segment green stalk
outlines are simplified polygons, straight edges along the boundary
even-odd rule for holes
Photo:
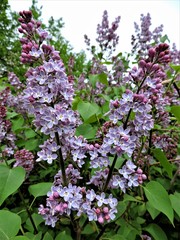
[[[66,186],[67,184],[67,182],[65,170],[64,160],[62,154],[61,148],[59,148],[58,153],[59,160],[59,164],[61,169],[62,175],[63,185]],[[58,146],[62,146],[60,144],[59,136],[58,132],[55,132],[55,136],[56,142]]]
[[[23,194],[22,194],[20,189],[19,188],[18,192],[21,199],[23,203],[27,213],[29,217],[30,221],[31,222],[34,229],[34,233],[37,234],[38,234],[38,231],[34,221],[32,217],[28,207],[23,196]]]

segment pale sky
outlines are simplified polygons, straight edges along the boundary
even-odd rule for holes
[[[85,50],[86,46],[84,42],[84,34],[88,35],[92,41],[90,43],[95,43],[97,23],[101,23],[103,13],[104,9],[108,11],[109,20],[110,24],[117,16],[121,16],[120,25],[119,29],[117,32],[120,37],[118,48],[118,52],[130,51],[131,47],[130,44],[131,40],[131,36],[134,32],[134,22],[140,23],[140,15],[142,12],[145,16],[149,12],[151,16],[152,25],[151,30],[162,24],[164,25],[164,29],[163,33],[168,35],[171,43],[175,42],[178,50],[180,47],[180,0],[138,0],[140,1],[132,0],[90,0],[92,1],[84,0],[43,0],[38,0],[38,6],[43,6],[42,13],[43,20],[45,24],[51,15],[56,19],[62,17],[65,24],[65,26],[62,31],[63,36],[68,40],[73,47],[75,52],[79,52],[81,49]],[[31,0],[9,0],[12,10],[17,11],[28,10],[29,6],[31,6]]]

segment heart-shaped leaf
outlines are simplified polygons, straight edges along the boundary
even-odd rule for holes
[[[16,214],[6,210],[0,210],[0,239],[3,240],[9,240],[15,237],[17,234],[20,228],[21,222],[21,218]]]
[[[173,210],[169,196],[167,192],[163,186],[159,183],[154,181],[151,181],[144,187],[145,193],[146,196],[149,201],[149,204],[153,207],[166,215],[169,219],[172,224],[173,224],[174,213]]]
[[[41,183],[35,184],[30,186],[28,189],[29,191],[34,197],[45,196],[50,189],[52,185],[52,183],[48,182],[43,182]]]
[[[10,168],[4,165],[0,165],[0,205],[2,204],[7,197],[13,193],[20,187],[23,182],[25,178],[25,171],[22,167],[18,167],[10,169]]]

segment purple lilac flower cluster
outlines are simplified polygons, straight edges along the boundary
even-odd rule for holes
[[[137,166],[130,160],[128,160],[124,166],[116,172],[115,171],[111,179],[108,186],[109,189],[119,189],[125,193],[127,190],[133,187],[137,187],[141,184],[147,179],[147,177],[143,172],[141,168],[137,168]],[[103,170],[95,171],[95,173],[87,184],[89,185],[89,184],[97,186],[98,188],[102,190],[103,188],[103,184],[107,178],[108,176],[109,170],[110,169],[106,168]]]
[[[179,142],[178,136],[174,135],[176,134],[173,135],[173,132],[169,132],[169,134],[166,133],[162,134],[161,135],[156,132],[152,134],[152,141],[155,147],[158,148],[162,149],[166,155],[168,159],[173,159],[177,154],[177,142]],[[171,149],[171,151],[168,150]]]
[[[24,86],[19,79],[14,73],[10,72],[8,75],[8,79],[12,87],[13,86],[15,89],[16,90],[22,90]]]
[[[103,51],[107,49],[114,50],[116,46],[117,45],[119,40],[119,36],[114,32],[118,29],[120,20],[120,16],[117,17],[114,22],[113,21],[110,29],[109,25],[108,16],[108,12],[105,10],[103,14],[103,16],[101,26],[99,23],[97,27],[97,32],[98,36],[96,40],[98,42],[101,49]]]
[[[109,56],[110,56],[113,51],[115,50],[117,45],[119,41],[119,36],[115,33],[119,26],[120,18],[120,16],[117,17],[114,22],[113,21],[110,28],[109,24],[108,15],[108,12],[105,10],[103,14],[102,21],[102,23],[97,25],[97,32],[98,38],[97,36],[96,40],[98,43],[101,50],[101,53],[106,52],[107,52]],[[89,50],[90,43],[90,40],[87,35],[84,36],[85,40],[86,45],[87,44]]]
[[[136,187],[143,183],[143,181],[147,179],[147,176],[144,174],[143,173],[142,169],[138,168],[139,169],[135,170],[137,167],[132,161],[128,160],[124,166],[120,169],[118,171],[119,174],[115,174],[111,180],[110,184],[112,187],[113,188],[119,188],[125,193],[128,188]]]
[[[148,12],[147,16],[141,14],[140,22],[141,20],[141,26],[140,26],[136,23],[134,23],[135,30],[136,36],[132,35],[132,42],[131,42],[133,49],[132,47],[132,52],[138,52],[138,53],[141,57],[145,57],[147,54],[146,50],[148,50],[151,46],[152,43],[157,44],[162,36],[163,29],[163,25],[161,25],[153,30],[153,31],[150,30],[151,22],[151,17],[149,13]]]
[[[8,157],[13,155],[14,151],[16,148],[15,142],[16,138],[11,129],[11,121],[6,119],[7,114],[7,110],[6,108],[8,97],[10,93],[10,89],[8,88],[7,88],[0,92],[0,143],[2,147],[1,149],[2,151],[2,157]]]
[[[116,206],[118,202],[116,198],[113,198],[112,193],[108,196],[104,193],[98,194],[97,195],[93,189],[86,189],[86,187],[81,187],[75,185],[80,178],[81,180],[80,174],[76,168],[75,170],[71,164],[66,169],[67,179],[68,177],[69,182],[68,186],[62,186],[61,177],[61,171],[55,176],[55,180],[50,192],[48,192],[48,196],[46,206],[40,205],[39,212],[45,220],[45,223],[54,227],[56,222],[58,221],[61,216],[66,215],[71,216],[72,211],[76,213],[79,218],[82,214],[86,214],[90,222],[91,221],[97,221],[102,224],[106,221],[108,222],[114,219],[117,212]]]
[[[151,112],[152,107],[157,108],[156,117],[161,123],[167,124],[168,119],[165,107],[170,104],[169,101],[169,97],[164,97],[164,88],[162,83],[166,76],[163,66],[167,64],[170,60],[170,53],[168,49],[170,47],[166,44],[160,44],[156,47],[150,48],[148,52],[148,58],[139,60],[139,68],[134,67],[129,73],[129,77],[125,78],[126,82],[130,87],[133,83],[135,85],[136,93],[128,90],[130,93],[125,92],[122,96],[122,100],[116,100],[112,101],[110,107],[111,111],[110,118],[114,123],[122,119],[124,122],[123,116],[126,116],[130,110],[136,113],[134,121],[135,132],[141,133],[147,135],[149,130],[153,127],[153,122],[152,118],[149,113]],[[166,117],[163,118],[164,114]]]
[[[137,116],[134,121],[141,121],[141,116],[145,122],[142,134],[151,128],[151,118],[148,114],[151,108],[144,95],[137,93],[134,95],[132,91],[128,90],[124,93],[121,102],[116,101],[111,103],[110,118],[112,122],[107,128],[101,143],[90,144],[81,136],[75,136],[75,131],[80,122],[78,114],[71,109],[74,92],[72,84],[72,79],[67,77],[64,67],[58,53],[51,46],[43,44],[48,35],[40,29],[40,24],[32,19],[32,15],[27,11],[22,11],[20,20],[22,29],[21,31],[26,37],[20,40],[24,45],[21,60],[25,63],[34,63],[36,67],[30,68],[26,74],[27,79],[26,86],[22,94],[20,103],[23,109],[34,116],[33,123],[39,131],[50,137],[40,146],[41,150],[37,153],[38,157],[35,161],[46,161],[50,164],[57,160],[60,161],[61,170],[55,176],[53,185],[48,195],[46,206],[41,205],[39,212],[43,217],[48,225],[54,226],[62,215],[66,215],[70,216],[73,210],[79,216],[84,213],[88,216],[89,221],[95,220],[101,223],[115,219],[117,200],[112,194],[108,195],[103,190],[109,173],[110,163],[110,156],[121,156],[126,153],[130,159],[137,145],[138,134],[134,134],[135,128],[119,125],[119,121],[125,121],[125,116],[133,109]],[[122,191],[132,187],[136,187],[143,182],[146,178],[141,169],[135,170],[136,166],[129,160],[124,167],[117,172],[113,172],[112,181],[109,182],[109,188],[118,188]],[[86,160],[89,161],[90,167],[97,170],[91,176],[87,176],[88,183],[86,188],[81,176]],[[111,116],[114,111],[121,107],[118,117],[113,120]],[[64,159],[71,159],[72,165],[65,167],[64,163],[69,163]],[[141,132],[142,121],[135,132]],[[118,175],[124,185],[117,184],[118,180]],[[93,188],[95,186],[101,187],[96,193]],[[142,116],[145,111],[147,116]],[[32,37],[36,34],[36,39]]]
[[[52,47],[44,45],[43,45],[41,50],[40,46],[45,39],[49,38],[49,36],[47,32],[41,28],[41,22],[35,21],[32,17],[32,12],[30,11],[23,11],[19,13],[21,17],[18,19],[22,26],[18,29],[20,33],[24,33],[25,37],[20,39],[20,41],[22,45],[22,50],[21,59],[20,59],[22,63],[31,63],[36,62],[39,57],[43,54],[44,54],[44,61],[48,55],[52,53],[52,57],[56,57],[56,52],[54,52]],[[39,37],[39,42],[35,41],[37,36]]]
[[[26,37],[20,40],[25,44],[22,51],[32,45],[28,54],[25,58],[24,62],[33,62],[38,61],[41,65],[34,68],[30,68],[26,74],[27,79],[26,88],[23,92],[21,100],[22,108],[27,109],[28,113],[33,114],[35,118],[33,122],[38,130],[45,134],[50,136],[50,139],[41,146],[42,151],[38,152],[38,161],[44,160],[50,163],[58,157],[56,151],[61,147],[62,155],[66,157],[67,151],[70,152],[69,146],[71,145],[74,151],[72,140],[75,132],[76,126],[80,123],[77,112],[71,110],[71,106],[74,93],[72,80],[66,76],[64,65],[57,52],[51,46],[43,44],[43,41],[48,38],[48,34],[46,33],[40,28],[41,24],[32,19],[32,15],[28,12],[24,11],[19,14],[23,17],[20,18],[21,26],[24,30],[20,30]],[[34,34],[36,34],[36,40],[33,39]],[[71,138],[71,144],[69,141]],[[37,54],[35,55],[36,50]]]
[[[131,110],[135,113],[135,117],[133,121],[134,129],[127,129],[124,131],[130,133],[130,130],[135,132],[137,136],[147,135],[149,131],[149,130],[153,128],[153,120],[151,115],[149,114],[151,110],[151,106],[149,103],[148,99],[142,94],[133,94],[133,92],[129,90],[125,90],[127,91],[121,96],[123,97],[119,100],[111,100],[110,107],[110,115],[109,117],[111,121],[115,124],[122,119],[124,122],[127,115]],[[135,136],[133,137],[134,138],[130,137],[127,139],[132,139],[132,148],[131,155],[133,151],[135,146],[134,144],[133,144],[136,140]]]
[[[15,152],[14,157],[16,161],[13,166],[13,167],[22,166],[25,170],[27,175],[25,176],[28,176],[30,172],[31,172],[34,167],[34,155],[29,151],[25,149],[22,149]]]

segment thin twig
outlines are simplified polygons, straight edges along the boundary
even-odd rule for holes
[[[28,207],[26,203],[22,193],[20,189],[19,188],[18,192],[21,199],[23,203],[27,213],[29,217],[30,221],[31,222],[34,229],[34,233],[37,234],[38,232],[37,228],[33,219],[30,212]]]
[[[63,185],[66,186],[67,184],[67,182],[65,170],[64,160],[62,154],[61,147],[60,147],[58,151],[59,163],[62,173],[62,175]],[[59,137],[59,136],[58,132],[55,132],[55,136],[56,142],[58,146],[61,146],[60,142]]]

